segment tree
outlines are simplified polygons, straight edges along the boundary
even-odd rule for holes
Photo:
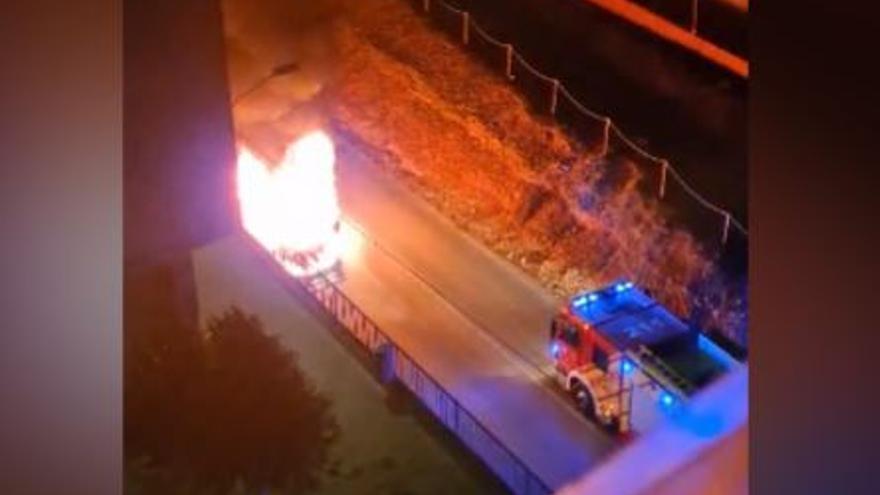
[[[297,490],[316,484],[315,475],[328,460],[326,445],[335,438],[337,427],[329,413],[331,405],[307,380],[298,367],[294,356],[273,338],[266,336],[258,319],[233,308],[208,324],[206,331],[206,374],[205,407],[195,409],[202,419],[204,438],[201,470],[211,478],[231,482],[229,475],[240,474],[250,484],[257,486],[284,486]],[[221,449],[224,455],[213,455]]]
[[[295,355],[265,333],[259,319],[234,307],[211,320],[203,331],[183,326],[168,303],[170,277],[159,274],[126,286],[125,349],[125,445],[127,493],[228,493],[245,485],[249,492],[276,489],[293,494],[315,485],[328,460],[328,448],[337,436],[337,426],[331,411],[331,403],[313,386],[298,366]]]

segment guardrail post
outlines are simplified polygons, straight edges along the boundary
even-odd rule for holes
[[[430,8],[430,0],[423,0],[423,9],[425,12],[429,12]]]
[[[396,374],[396,362],[394,348],[390,343],[384,343],[377,349],[380,362],[380,376],[381,382],[386,384],[392,382]]]
[[[469,13],[465,11],[462,14],[462,41],[464,45],[467,45],[469,41]]]
[[[556,111],[558,100],[558,94],[560,83],[558,79],[554,79],[552,84],[552,88],[550,108],[550,114],[554,116]]]
[[[691,22],[690,29],[691,33],[696,34],[697,30],[698,18],[698,10],[699,0],[692,0],[691,5]]]
[[[600,155],[602,157],[606,157],[609,147],[610,136],[611,120],[609,117],[606,117],[604,122],[603,137],[603,143]]]
[[[661,163],[662,167],[661,169],[661,173],[659,189],[659,196],[662,200],[665,196],[666,180],[667,176],[668,162],[664,159]]]
[[[730,214],[725,212],[724,219],[724,223],[722,237],[722,245],[726,245],[728,237],[730,224]]]
[[[506,46],[506,75],[509,80],[513,80],[514,76],[512,71],[513,69],[513,45],[508,43]]]

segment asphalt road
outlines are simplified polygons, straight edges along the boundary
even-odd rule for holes
[[[568,403],[550,389],[543,374],[488,335],[447,301],[386,253],[367,242],[358,252],[343,259],[341,279],[335,285],[366,314],[405,352],[511,451],[554,490],[598,465],[614,448],[613,440],[594,425],[588,422]]]
[[[344,214],[385,252],[427,284],[439,295],[498,341],[532,365],[549,372],[552,364],[547,351],[549,322],[560,304],[551,294],[517,268],[462,232],[458,227],[419,197],[389,177],[355,148],[345,147],[337,165],[338,186]]]
[[[615,447],[611,437],[581,416],[555,389],[549,375],[552,366],[546,351],[547,327],[557,302],[523,274],[467,236],[412,193],[382,175],[362,154],[342,155],[337,170],[344,214],[362,230],[362,246],[344,257],[338,287],[447,390],[551,486],[557,488],[599,464]]]

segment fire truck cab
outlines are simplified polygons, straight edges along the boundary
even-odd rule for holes
[[[696,329],[690,328],[629,281],[619,281],[599,290],[577,294],[554,317],[550,330],[550,349],[559,381],[585,415],[608,427],[625,434],[646,431],[657,421],[678,411],[689,397],[726,372],[742,364]]]

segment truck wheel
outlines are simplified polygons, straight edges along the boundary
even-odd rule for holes
[[[572,386],[572,395],[578,407],[585,416],[590,419],[595,419],[595,410],[593,404],[593,399],[588,389],[583,384],[576,380]]]
[[[608,431],[613,434],[622,434],[621,430],[620,419],[619,417],[613,417],[606,426]]]

